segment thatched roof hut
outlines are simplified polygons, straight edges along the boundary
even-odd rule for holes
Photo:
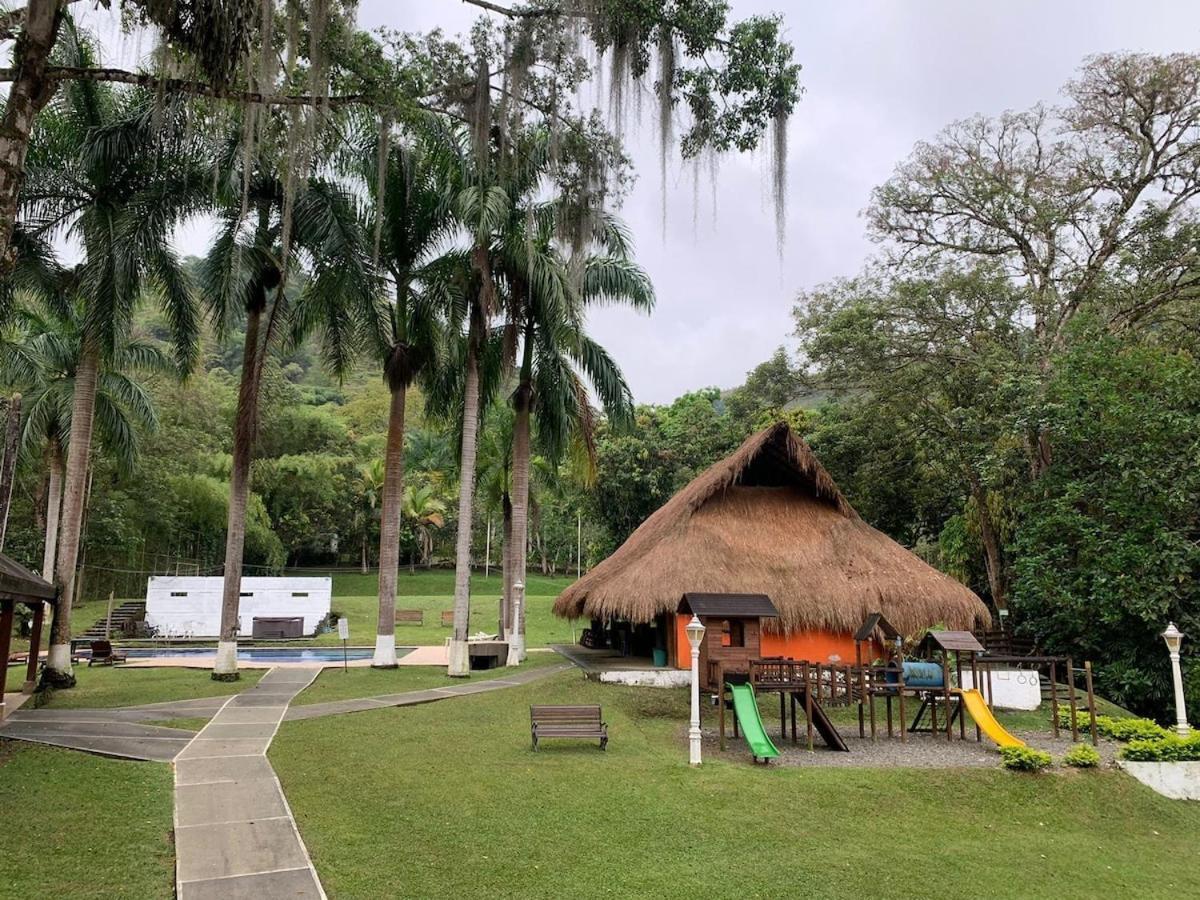
[[[910,635],[937,623],[952,629],[970,629],[989,621],[985,604],[963,584],[938,571],[860,518],[805,442],[781,422],[751,437],[735,453],[706,470],[649,517],[617,551],[557,597],[553,610],[561,617],[647,622],[662,614],[674,613],[684,592],[768,594],[780,612],[778,619],[763,620],[765,631],[853,633],[871,613],[882,612],[895,627]]]

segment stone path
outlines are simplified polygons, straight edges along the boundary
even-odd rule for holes
[[[283,717],[286,722],[391,707],[415,705],[443,700],[453,697],[486,692],[527,684],[572,668],[571,662],[519,671],[510,676],[482,681],[468,681],[450,686],[365,698],[359,698],[291,707],[287,711]]]
[[[320,668],[300,669],[273,669],[252,688],[229,699],[175,759],[175,821],[177,897],[181,900],[203,900],[207,898],[325,898],[323,891],[282,790],[266,754],[291,700],[318,676]]]

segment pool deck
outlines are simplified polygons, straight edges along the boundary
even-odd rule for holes
[[[120,666],[130,668],[149,668],[166,667],[211,669],[215,662],[215,648],[212,654],[169,656],[143,658],[131,657]],[[287,661],[267,659],[250,659],[239,657],[238,666],[244,669],[268,669],[277,668],[292,669],[341,667],[345,664],[340,658]],[[406,651],[398,660],[399,666],[445,666],[447,662],[445,646],[398,647],[397,652]],[[373,661],[369,658],[359,659],[350,659],[345,665],[352,668],[369,667]],[[348,647],[355,651],[374,650],[370,647]],[[323,647],[318,649],[340,652],[340,648]],[[296,650],[314,649],[301,647]]]

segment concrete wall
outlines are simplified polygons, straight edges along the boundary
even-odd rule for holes
[[[214,637],[219,635],[223,581],[223,577],[169,576],[153,576],[148,579],[146,622],[162,636]],[[239,613],[240,636],[251,637],[254,617],[304,617],[304,634],[313,634],[321,620],[329,614],[331,601],[331,577],[249,577],[242,579]]]
[[[1139,781],[1163,796],[1174,799],[1200,800],[1200,762],[1193,761],[1177,762],[1146,762],[1121,760],[1119,766]]]

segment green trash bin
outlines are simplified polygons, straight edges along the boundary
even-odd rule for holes
[[[665,667],[667,664],[667,653],[665,649],[661,648],[654,648],[652,652],[654,666],[659,667]]]

